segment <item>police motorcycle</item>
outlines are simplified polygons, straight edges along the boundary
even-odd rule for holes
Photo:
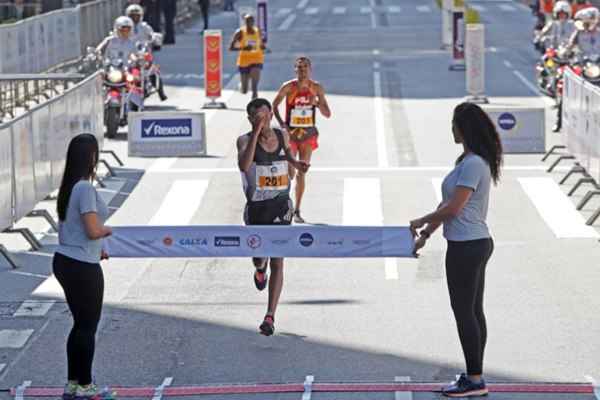
[[[160,66],[155,62],[153,51],[157,51],[161,49],[163,42],[163,34],[154,32],[150,25],[143,21],[143,9],[140,5],[132,4],[126,8],[126,15],[134,22],[132,39],[136,45],[136,50],[135,57],[142,71],[143,78],[144,97],[147,98],[156,92],[162,101],[166,101],[167,97],[164,92],[164,88],[160,73]]]
[[[127,125],[127,118],[129,111],[141,111],[144,107],[144,95],[141,68],[135,58],[135,46],[129,39],[129,33],[134,23],[127,17],[118,17],[115,22],[115,35],[110,36],[96,49],[100,54],[104,50],[103,72],[105,96],[104,107],[104,116],[107,134],[110,139],[115,137],[119,127]]]
[[[557,87],[565,67],[569,65],[571,61],[564,46],[560,46],[558,49],[551,47],[547,48],[545,53],[535,66],[536,77],[536,81],[541,92],[552,98],[556,98],[557,94]]]

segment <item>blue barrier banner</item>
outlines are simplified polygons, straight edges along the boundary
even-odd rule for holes
[[[135,258],[258,257],[368,258],[381,257],[413,257],[414,243],[412,235],[408,227],[393,227],[313,226],[129,226],[113,227],[113,235],[104,240],[104,247],[110,257]]]

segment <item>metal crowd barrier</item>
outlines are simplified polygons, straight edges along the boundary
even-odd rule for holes
[[[565,134],[564,144],[551,147],[542,160],[545,161],[550,155],[555,154],[559,151],[564,150],[548,169],[549,173],[561,162],[565,160],[574,160],[575,164],[567,174],[561,179],[560,184],[564,184],[574,174],[582,175],[567,195],[571,196],[584,184],[591,184],[593,189],[588,191],[577,206],[577,210],[582,210],[594,196],[600,196],[600,88],[589,83],[571,71],[567,71],[564,80],[564,86],[562,112],[563,123],[562,127]],[[593,225],[600,216],[600,207],[586,220],[587,225]]]
[[[43,212],[34,210],[36,204],[46,198],[59,187],[64,169],[66,149],[71,138],[82,132],[90,132],[96,136],[102,148],[104,132],[103,121],[103,112],[102,79],[100,73],[96,73],[43,104],[32,108],[26,113],[6,123],[0,125],[0,231],[22,234],[36,251],[40,246],[35,237],[28,230],[11,228],[17,221],[26,216],[44,216]],[[0,251],[15,268],[16,265],[4,247],[0,246]]]

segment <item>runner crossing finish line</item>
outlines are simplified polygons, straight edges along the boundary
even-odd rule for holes
[[[362,258],[397,257],[414,257],[414,240],[408,227],[393,227],[309,226],[131,226],[113,227],[113,235],[105,239],[104,246],[110,257],[125,258],[192,258],[205,257],[210,258],[233,257]]]

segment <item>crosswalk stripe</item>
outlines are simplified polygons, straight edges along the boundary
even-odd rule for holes
[[[185,225],[189,224],[193,216],[201,205],[202,199],[208,187],[208,180],[176,180],[165,197],[159,209],[149,223],[149,225]]]
[[[426,5],[421,5],[423,6],[417,6],[417,11],[424,13],[432,12],[430,7]]]
[[[567,196],[562,191],[556,182],[551,178],[519,178],[518,180],[525,192],[537,209],[540,215],[557,238],[596,238],[600,237],[597,231],[592,227],[586,225],[583,216],[576,210],[575,206]]]
[[[3,371],[6,366],[6,365],[5,363],[1,363],[0,366],[0,373]]]
[[[296,8],[300,10],[301,9],[305,8],[309,2],[309,0],[301,0],[297,5],[297,7]]]
[[[278,28],[279,31],[283,31],[288,30],[295,20],[296,18],[296,14],[290,14],[281,24]]]
[[[389,6],[388,8],[388,12],[391,13],[400,13],[401,11],[401,7],[397,6]]]
[[[475,10],[479,12],[485,12],[486,10],[487,9],[483,6],[479,5],[473,5],[475,4],[468,6]]]
[[[21,305],[17,311],[13,315],[13,317],[41,317],[47,314],[47,313],[55,303],[55,301],[49,300],[42,301],[38,300],[25,300]]]
[[[24,330],[0,330],[0,348],[9,348],[18,349],[23,347],[32,335],[34,331],[33,329],[26,329]]]
[[[340,15],[345,14],[347,10],[346,7],[334,7],[333,10],[333,14]]]
[[[318,13],[319,12],[319,8],[315,7],[310,7],[305,10],[305,14],[310,15],[314,15]]]
[[[367,7],[365,6],[360,8],[360,13],[363,14],[368,14],[372,12],[372,8],[371,7]]]
[[[517,9],[512,6],[507,4],[500,4],[499,7],[501,10],[509,12],[513,12]]]
[[[292,11],[290,8],[280,8],[282,9],[278,9],[275,15],[278,17],[282,17],[288,14]]]

